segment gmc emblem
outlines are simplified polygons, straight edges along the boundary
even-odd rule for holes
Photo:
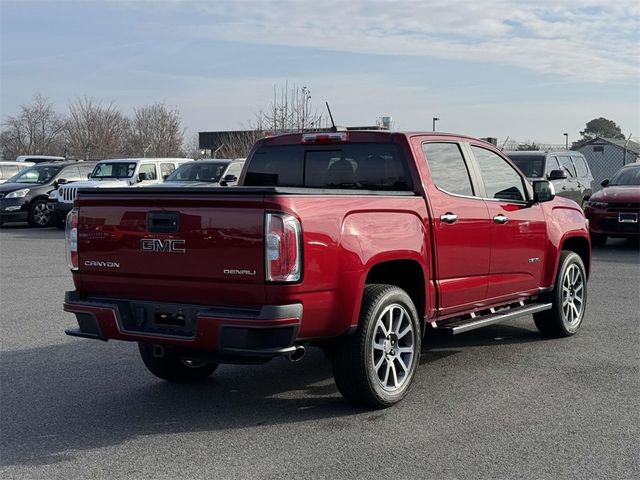
[[[140,250],[144,252],[158,252],[181,253],[185,253],[185,240],[175,240],[169,239],[165,240],[153,238],[145,238],[140,240]]]

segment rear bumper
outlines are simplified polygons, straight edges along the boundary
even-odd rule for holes
[[[65,330],[68,335],[106,341],[110,339],[168,345],[216,353],[220,355],[254,357],[270,357],[292,353],[295,349],[294,344],[299,332],[302,315],[302,304],[262,306],[258,309],[235,308],[100,298],[80,298],[77,292],[73,291],[65,294],[64,310],[76,315],[78,327]]]

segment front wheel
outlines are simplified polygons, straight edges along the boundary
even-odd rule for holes
[[[28,219],[27,218],[28,224],[32,227],[46,227],[50,225],[51,221],[51,212],[47,208],[47,202],[42,199],[33,202],[29,212]]]
[[[140,354],[143,361],[148,370],[157,377],[170,382],[179,383],[193,383],[203,381],[211,375],[218,368],[218,363],[209,363],[192,360],[185,360],[165,354],[161,356],[154,355],[154,347],[152,344],[140,342],[139,347]]]
[[[411,299],[403,289],[389,285],[367,285],[364,292],[358,327],[354,334],[339,339],[332,349],[331,358],[335,382],[342,395],[350,402],[375,408],[385,408],[397,403],[406,395],[411,384],[419,361],[421,346],[421,334],[417,311]]]
[[[558,272],[554,289],[550,294],[548,299],[552,304],[552,309],[533,314],[535,324],[541,334],[547,337],[567,337],[575,334],[581,325],[585,314],[587,297],[587,280],[585,267],[579,255],[570,251],[561,251]]]

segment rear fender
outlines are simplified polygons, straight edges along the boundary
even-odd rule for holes
[[[425,229],[420,218],[412,212],[359,212],[348,215],[343,222],[341,237],[341,264],[343,268],[340,273],[339,284],[338,304],[345,323],[345,329],[357,327],[363,293],[368,273],[375,266],[385,262],[400,260],[411,260],[419,264],[424,275],[424,285],[428,285],[428,268],[429,256],[425,241]],[[425,312],[418,312],[422,317]]]

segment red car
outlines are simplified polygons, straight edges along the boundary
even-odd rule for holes
[[[594,246],[605,246],[608,237],[617,238],[627,238],[636,239],[640,238],[640,162],[624,166],[615,174],[611,180],[604,180],[601,184],[604,188],[592,195],[585,210],[585,215],[589,220],[591,240]]]
[[[576,334],[585,316],[591,249],[584,212],[575,202],[555,196],[548,180],[529,181],[500,150],[482,140],[449,134],[335,130],[331,132],[281,135],[257,141],[234,188],[199,187],[139,189],[93,189],[80,192],[67,223],[67,251],[76,291],[67,292],[63,309],[76,315],[78,327],[66,330],[69,335],[102,340],[137,341],[143,362],[155,376],[178,383],[208,378],[221,363],[261,363],[281,354],[297,361],[309,346],[321,346],[330,357],[338,389],[350,401],[378,408],[394,404],[405,396],[419,364],[422,338],[432,329],[457,334],[532,313],[536,326],[544,336],[561,337]]]

